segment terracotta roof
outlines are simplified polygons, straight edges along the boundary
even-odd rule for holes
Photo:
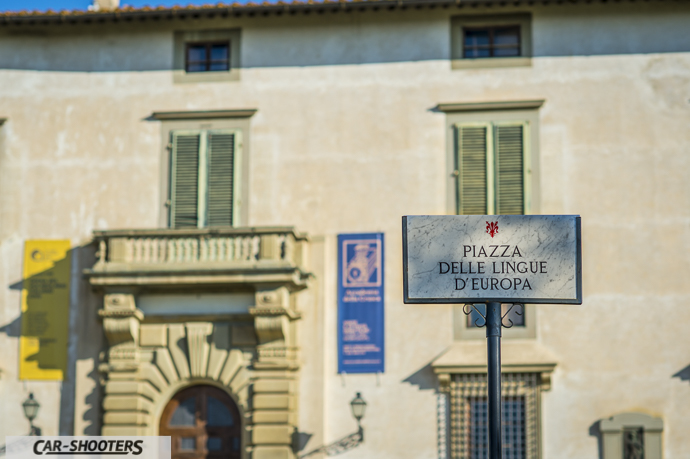
[[[385,10],[416,8],[456,7],[488,5],[506,5],[564,3],[578,3],[578,0],[375,0],[295,0],[288,2],[283,1],[256,3],[223,3],[166,7],[123,7],[108,11],[90,11],[84,10],[0,12],[0,25],[17,24],[55,24],[117,22],[121,21],[169,18],[204,18],[251,15],[287,14],[334,11]],[[686,0],[671,0],[685,2]],[[588,3],[592,0],[583,0]]]
[[[106,11],[68,10],[56,11],[52,10],[40,11],[0,12],[0,18],[19,20],[26,18],[34,19],[63,17],[68,18],[98,18],[116,16],[124,18],[132,15],[153,17],[157,16],[200,15],[230,13],[245,13],[263,11],[283,11],[340,7],[349,8],[359,6],[373,7],[375,4],[396,7],[405,4],[414,4],[435,5],[441,3],[453,3],[453,2],[433,0],[329,0],[311,1],[294,0],[287,2],[283,1],[271,2],[223,3],[223,2],[200,5],[191,4],[184,6],[177,5],[172,7],[154,7],[146,6],[137,8],[128,6]]]

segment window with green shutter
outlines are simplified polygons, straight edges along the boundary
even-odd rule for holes
[[[199,130],[195,131],[172,131],[171,136],[171,165],[169,226],[173,228],[198,228],[212,226],[231,226],[236,224],[239,207],[238,193],[239,187],[239,160],[240,132],[225,130]]]
[[[528,132],[528,122],[486,122],[484,123],[464,123],[455,125],[456,143],[456,170],[457,214],[488,214],[523,214],[528,212],[529,202],[528,178],[529,170],[527,150]]]
[[[507,100],[503,101],[448,103],[438,104],[437,109],[446,114],[446,213],[463,215],[537,214],[541,211],[539,173],[540,168],[539,141],[540,118],[538,109],[544,104],[543,100]],[[532,339],[536,338],[537,320],[533,304],[523,308],[504,309],[515,326],[504,332],[504,339]],[[455,340],[485,340],[485,332],[475,325],[479,315],[467,318],[461,306],[453,308],[453,332]],[[474,305],[480,310],[484,305]]]

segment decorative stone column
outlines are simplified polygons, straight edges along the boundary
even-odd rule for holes
[[[152,405],[147,395],[152,389],[146,385],[137,381],[137,374],[140,370],[141,356],[138,346],[140,326],[143,315],[136,307],[133,293],[107,293],[104,298],[104,308],[98,312],[103,321],[103,326],[109,345],[106,362],[98,368],[107,375],[106,394],[103,404],[104,412],[102,435],[143,435],[147,425],[151,424],[150,416]]]
[[[256,292],[256,307],[249,310],[255,319],[255,328],[258,340],[257,357],[254,363],[253,420],[252,440],[253,448],[252,459],[294,459],[293,437],[297,424],[296,408],[297,408],[296,380],[299,367],[294,322],[301,316],[292,308],[290,293],[286,287],[269,288],[259,287]]]

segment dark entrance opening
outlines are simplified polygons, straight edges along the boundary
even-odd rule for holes
[[[182,390],[175,395],[165,408],[161,417],[160,426],[160,436],[171,436],[172,448],[172,459],[241,459],[241,418],[237,406],[230,396],[220,389],[206,385],[199,385]]]

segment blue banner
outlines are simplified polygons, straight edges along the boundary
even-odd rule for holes
[[[376,373],[384,371],[384,239],[383,233],[338,235],[338,373]]]

